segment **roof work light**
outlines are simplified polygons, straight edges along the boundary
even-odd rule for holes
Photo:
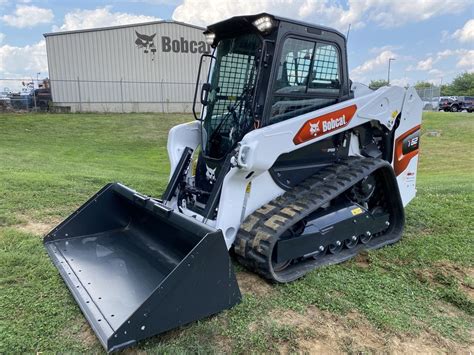
[[[269,16],[263,16],[253,21],[253,25],[261,32],[263,33],[270,32],[274,25],[274,23],[273,19]]]

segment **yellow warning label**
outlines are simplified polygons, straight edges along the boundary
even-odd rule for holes
[[[393,111],[391,115],[392,119],[395,119],[397,117],[398,113],[398,111],[396,110],[394,111]]]
[[[363,210],[360,208],[358,207],[352,210],[351,211],[351,212],[353,216],[363,213]]]
[[[249,182],[246,187],[246,193],[250,193],[251,189],[251,182]]]

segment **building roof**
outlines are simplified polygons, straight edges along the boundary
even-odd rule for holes
[[[159,21],[155,21],[139,23],[130,24],[114,26],[95,28],[76,30],[68,31],[64,31],[45,33],[42,35],[45,37],[62,35],[82,33],[88,32],[92,32],[112,30],[123,28],[128,28],[133,27],[150,25],[157,24],[175,24],[189,27],[197,29],[205,32],[205,28],[186,23],[177,21],[169,20],[161,20]]]

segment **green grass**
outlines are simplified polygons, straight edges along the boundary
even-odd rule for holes
[[[384,338],[414,339],[426,333],[434,345],[447,344],[459,350],[471,346],[474,317],[473,289],[474,285],[473,184],[474,163],[472,154],[474,131],[474,114],[425,113],[423,124],[422,149],[418,181],[418,196],[406,209],[407,225],[402,241],[394,246],[371,252],[356,260],[316,270],[301,280],[287,285],[269,285],[259,277],[251,281],[266,291],[244,290],[244,301],[232,309],[215,316],[140,343],[138,349],[156,352],[247,352],[273,352],[283,348],[291,351],[300,349],[301,341],[318,342],[318,331],[309,317],[315,311],[330,318],[342,327],[352,326],[348,316],[354,314]],[[54,224],[64,218],[107,182],[119,181],[145,194],[159,195],[166,186],[169,166],[166,151],[167,131],[175,124],[191,120],[191,116],[134,114],[128,115],[46,115],[24,115],[2,114],[0,121],[0,353],[44,351],[51,352],[76,351],[99,352],[101,348],[42,246],[41,235],[33,231],[28,223]],[[308,318],[310,326],[285,322],[284,312]],[[338,340],[339,351],[353,352],[362,350],[351,340]],[[435,130],[442,134],[438,137],[425,134]],[[241,267],[236,267],[241,277],[245,276]]]

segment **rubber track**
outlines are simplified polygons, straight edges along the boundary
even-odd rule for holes
[[[264,205],[248,216],[242,224],[237,234],[234,244],[234,250],[238,261],[246,267],[270,280],[280,282],[287,282],[292,281],[302,276],[319,265],[315,263],[302,263],[301,267],[286,275],[274,272],[271,259],[272,250],[280,235],[290,227],[344,192],[366,176],[381,168],[389,168],[393,172],[392,167],[386,161],[379,159],[357,157],[345,159],[326,168],[314,175],[277,198]],[[323,256],[328,259],[324,264],[332,264],[346,260],[355,255],[351,254],[347,257]],[[384,245],[395,242],[401,235],[401,228],[397,229],[395,237],[387,241]],[[380,247],[377,244],[366,248]],[[401,216],[403,221],[403,206]]]

